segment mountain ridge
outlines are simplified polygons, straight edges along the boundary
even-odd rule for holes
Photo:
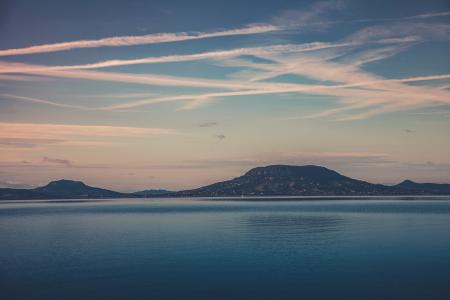
[[[374,184],[344,176],[333,170],[320,166],[309,165],[303,166],[279,165],[271,165],[263,167],[257,167],[250,170],[243,175],[226,181],[216,183],[195,189],[177,192],[177,196],[256,196],[337,196],[395,194],[390,187],[378,184]]]
[[[396,185],[390,186],[379,184],[375,184],[345,176],[335,171],[322,166],[310,165],[299,166],[289,165],[270,165],[251,169],[242,175],[229,180],[219,182],[193,189],[174,192],[163,190],[145,190],[132,193],[123,193],[91,186],[79,181],[63,179],[50,182],[45,186],[32,189],[22,189],[0,188],[0,200],[49,199],[90,199],[113,198],[179,197],[228,197],[251,196],[354,196],[411,195],[450,195],[450,184],[424,183],[417,183],[408,179]]]
[[[49,182],[46,186],[40,187],[33,189],[36,192],[58,198],[60,197],[65,198],[118,198],[122,197],[127,196],[127,194],[100,188],[88,186],[84,182],[80,181],[76,181],[64,179]]]

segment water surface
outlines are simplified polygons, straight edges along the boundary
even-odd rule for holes
[[[244,201],[192,199],[168,199],[154,200],[134,199],[90,201],[35,201],[15,203],[0,203],[0,298],[5,299],[450,299],[450,202],[447,198],[403,200],[394,199],[326,200],[316,198],[302,201],[269,199]]]

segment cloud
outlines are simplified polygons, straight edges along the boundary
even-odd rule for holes
[[[94,80],[116,82],[141,84],[146,85],[169,86],[194,87],[207,88],[234,89],[245,89],[246,85],[236,81],[233,82],[221,80],[204,79],[184,77],[169,76],[150,74],[143,75],[128,73],[91,71],[85,70],[59,70],[51,67],[43,66],[14,63],[4,63],[0,65],[0,73],[20,73],[54,77],[61,78],[73,78]]]
[[[248,89],[253,87],[266,88],[268,84],[263,84],[253,83],[250,87],[248,82],[243,84],[241,81],[221,80],[214,80],[155,75],[150,74],[146,75],[139,75],[126,73],[90,71],[82,70],[85,69],[110,66],[159,62],[164,62],[182,60],[192,60],[200,57],[205,58],[221,58],[238,56],[244,53],[262,56],[271,56],[279,54],[299,53],[339,47],[345,47],[354,46],[357,44],[345,43],[307,43],[309,44],[291,45],[281,45],[265,47],[247,48],[236,49],[224,51],[216,51],[189,55],[179,56],[154,57],[134,60],[115,60],[85,65],[67,66],[44,66],[3,62],[0,66],[0,73],[21,73],[66,78],[77,78],[95,80],[154,85],[167,86],[178,86],[227,89]],[[409,40],[397,40],[395,41],[388,41],[397,43],[409,42]],[[51,104],[52,101],[47,101],[47,104]],[[381,43],[384,41],[379,41],[376,43]],[[261,68],[261,63],[257,65]]]
[[[218,141],[221,141],[225,139],[227,137],[223,134],[218,134],[214,136],[218,139],[220,140]]]
[[[18,101],[21,101],[34,103],[43,104],[51,106],[66,108],[77,109],[83,110],[87,110],[89,109],[84,107],[73,105],[64,104],[37,98],[8,94],[0,94],[1,97]]]
[[[71,147],[69,148],[79,147],[83,149],[95,148],[109,146],[117,142],[117,137],[122,137],[133,138],[137,140],[159,136],[177,134],[175,130],[170,129],[116,126],[86,125],[53,124],[31,123],[16,123],[0,122],[0,150],[5,154],[15,155],[24,151],[32,152],[58,147]]]
[[[389,164],[394,163],[387,155],[382,153],[360,152],[294,152],[290,153],[260,153],[250,158],[243,157],[231,159],[225,159],[221,158],[202,160],[188,160],[178,164],[164,165],[140,166],[144,168],[177,169],[218,168],[230,168],[243,167],[248,168],[267,165],[278,164],[302,165],[309,164],[344,166],[350,165],[353,166],[372,166],[380,164]]]
[[[23,55],[41,53],[47,53],[80,49],[104,47],[117,47],[141,45],[155,44],[222,37],[231,36],[262,34],[294,29],[300,29],[307,30],[323,28],[341,22],[339,21],[330,21],[325,18],[326,16],[341,10],[345,9],[345,1],[335,0],[321,1],[312,4],[308,9],[296,10],[287,10],[275,16],[270,24],[252,24],[239,28],[205,32],[156,33],[144,35],[108,37],[94,40],[81,40],[37,45],[21,48],[6,49],[0,50],[0,56],[6,56]],[[353,20],[353,22],[366,22],[396,20],[405,20],[424,19],[447,16],[450,12],[433,12],[431,13],[394,19],[377,19]]]
[[[337,60],[341,63],[347,63],[356,67],[362,65],[379,61],[387,58],[392,57],[404,51],[411,46],[414,45],[415,38],[412,38],[411,43],[408,43],[377,48],[359,52],[344,56]]]
[[[450,90],[424,85],[428,81],[450,79],[450,74],[443,74],[394,79],[384,78],[366,71],[360,67],[367,63],[381,60],[400,53],[411,45],[430,39],[436,39],[448,35],[448,25],[433,23],[418,23],[409,27],[400,22],[364,28],[344,39],[331,43],[318,42],[294,45],[277,45],[226,50],[184,55],[176,55],[126,60],[111,60],[82,65],[64,66],[44,66],[4,62],[0,64],[0,74],[17,73],[66,78],[72,78],[151,85],[201,88],[206,90],[193,94],[171,94],[150,96],[146,99],[139,99],[91,109],[106,110],[124,110],[145,105],[168,102],[183,101],[180,110],[196,109],[219,98],[291,93],[320,95],[331,97],[338,102],[339,107],[316,113],[314,117],[331,116],[338,120],[360,120],[384,113],[417,108],[450,102]],[[240,67],[240,78],[215,79],[195,78],[149,74],[138,74],[94,71],[90,69],[125,65],[198,60],[210,59],[224,67]],[[321,2],[306,12],[302,20],[325,14],[336,7],[337,2]],[[277,82],[275,78],[287,74],[299,75],[318,82],[313,84],[308,84]],[[13,95],[9,95],[11,99],[57,106],[76,107],[42,99]],[[243,55],[251,55],[263,61],[269,61],[273,63],[239,59]],[[421,83],[414,85],[407,84],[415,82]]]
[[[420,115],[441,116],[450,116],[450,110],[438,110],[440,111],[435,111],[419,112],[413,113],[416,115]]]
[[[127,136],[132,137],[140,137],[173,134],[176,132],[170,129],[116,126],[86,125],[51,124],[33,123],[14,123],[0,122],[0,138],[7,139],[36,139],[65,140],[71,140],[75,138],[79,139],[89,137],[123,137]]]
[[[120,99],[137,98],[148,97],[155,96],[155,93],[118,93],[116,94],[110,93],[106,94],[89,95],[85,97],[92,98],[116,98]]]
[[[381,39],[398,38],[406,36],[414,36],[419,39],[424,40],[448,40],[450,33],[450,24],[440,23],[429,23],[407,22],[397,22],[395,23],[376,25],[366,27],[355,32],[345,39],[348,42],[369,42],[375,40]]]
[[[266,24],[257,24],[241,28],[210,32],[198,32],[190,33],[186,32],[172,33],[161,33],[136,36],[127,36],[111,37],[94,40],[83,40],[39,45],[22,48],[0,50],[0,56],[6,56],[19,55],[65,51],[73,49],[105,47],[115,47],[141,45],[184,41],[229,36],[258,34],[281,30],[277,26]]]
[[[33,148],[37,147],[37,144],[31,143],[24,141],[19,140],[21,139],[1,139],[0,142],[0,149],[5,148],[11,148],[9,147],[16,148],[23,148],[27,149],[29,148]]]
[[[298,53],[305,52],[310,52],[334,48],[357,46],[360,43],[352,42],[337,43],[315,42],[299,44],[286,44],[256,47],[241,48],[226,50],[219,50],[193,54],[181,55],[174,55],[155,57],[149,57],[137,59],[125,60],[110,60],[81,65],[63,66],[57,66],[47,67],[48,70],[60,71],[71,70],[94,69],[128,65],[179,62],[212,59],[216,60],[237,57],[241,58],[245,55],[251,55],[260,59],[261,56],[274,54],[275,53],[287,53],[294,52]],[[404,42],[410,42],[413,40],[393,40],[391,39],[385,42],[397,43]],[[375,43],[382,43],[386,41],[381,40]],[[18,71],[13,69],[12,72]],[[264,64],[262,61],[258,63]]]
[[[449,11],[446,11],[442,12],[438,12],[422,14],[414,16],[404,18],[407,19],[423,19],[427,18],[442,17],[449,16],[450,14],[450,12]]]
[[[11,150],[16,151],[20,150],[23,151],[27,150],[32,151],[37,151],[49,146],[67,146],[84,147],[82,148],[91,147],[95,147],[108,146],[112,144],[111,142],[95,140],[84,140],[84,137],[67,136],[65,137],[61,136],[58,138],[53,139],[45,138],[0,138],[0,150]]]
[[[34,76],[27,76],[9,75],[0,75],[0,80],[11,81],[42,81],[42,78]]]
[[[63,165],[67,167],[71,167],[72,165],[70,161],[66,159],[51,158],[47,157],[43,157],[42,159],[42,163],[47,164],[52,164]]]
[[[386,164],[394,162],[387,155],[383,153],[361,152],[356,152],[352,151],[348,152],[342,151],[344,152],[294,152],[275,155],[278,157],[280,163],[291,164],[313,164],[324,165],[343,166],[347,165],[358,166],[362,166]]]
[[[449,92],[444,90],[435,89],[428,87],[405,85],[401,83],[444,79],[450,78],[450,74],[415,77],[400,79],[383,79],[361,71],[354,70],[345,75],[345,66],[312,64],[307,70],[306,65],[302,65],[302,71],[298,74],[307,74],[308,77],[317,78],[324,81],[329,80],[342,80],[344,84],[330,85],[273,84],[262,84],[266,88],[260,88],[261,84],[256,86],[259,89],[200,94],[190,94],[146,99],[108,106],[99,109],[108,110],[119,110],[159,103],[178,101],[193,101],[182,107],[184,109],[192,109],[208,103],[213,99],[220,97],[228,97],[286,93],[301,93],[331,96],[341,98],[346,107],[323,112],[320,116],[326,116],[352,109],[389,104],[384,110],[374,111],[370,114],[359,116],[365,118],[379,113],[423,106],[440,103],[450,103]],[[343,77],[335,77],[333,72],[342,72]],[[297,73],[293,68],[290,73]],[[249,84],[249,88],[253,86]]]
[[[205,122],[198,125],[198,126],[202,128],[213,127],[217,126],[220,123],[216,122]]]
[[[110,37],[94,40],[82,40],[49,44],[36,45],[22,48],[8,49],[0,50],[0,56],[8,56],[55,52],[64,51],[75,49],[106,47],[116,47],[140,45],[155,44],[212,38],[229,36],[250,35],[275,32],[286,30],[290,26],[298,27],[307,25],[312,26],[311,21],[317,21],[317,18],[325,13],[339,9],[343,6],[341,1],[324,1],[313,4],[308,10],[298,11],[286,11],[274,18],[272,24],[251,24],[240,28],[223,30],[208,32],[189,32],[167,33],[159,33],[135,36],[126,36]]]
[[[94,69],[128,65],[145,64],[159,63],[178,62],[190,61],[215,58],[216,59],[236,56],[243,55],[249,53],[265,52],[264,47],[256,47],[254,48],[242,48],[230,50],[218,51],[214,51],[202,53],[195,54],[181,55],[174,55],[155,57],[149,57],[137,59],[121,60],[120,59],[103,61],[89,64],[82,65],[64,66],[57,66],[51,68],[54,70],[69,70],[73,69],[77,70],[84,69]]]
[[[5,188],[22,189],[31,189],[35,187],[35,186],[20,182],[12,181],[0,181],[0,188]]]
[[[293,27],[301,26],[302,29],[321,29],[328,26],[328,20],[324,17],[330,13],[335,13],[341,10],[345,7],[344,1],[331,0],[329,1],[319,1],[312,4],[308,9],[290,10],[284,11],[276,16],[272,19],[272,23],[279,26],[295,26]]]
[[[222,50],[183,55],[174,55],[123,60],[117,59],[97,62],[88,64],[61,66],[48,66],[2,62],[0,64],[0,73],[25,73],[41,75],[54,76],[60,75],[62,78],[66,74],[75,74],[73,73],[66,73],[60,71],[78,70],[94,69],[128,65],[143,64],[178,62],[199,60],[206,59],[223,59],[235,57],[241,57],[244,55],[260,56],[269,55],[274,53],[309,52],[333,48],[348,47],[358,45],[357,43],[331,43],[313,42],[311,43],[276,45],[257,47],[240,48],[227,50]],[[89,73],[78,73],[81,74],[91,74]],[[389,41],[394,43],[393,39]],[[403,42],[399,40],[395,42]],[[378,41],[380,44],[382,41]],[[57,73],[55,71],[61,72]]]
[[[305,53],[336,48],[340,48],[360,46],[365,46],[369,44],[404,43],[409,43],[416,42],[417,38],[412,36],[394,39],[392,38],[366,42],[338,42],[334,43],[320,42],[315,42],[300,44],[292,44],[276,45],[257,47],[240,48],[227,50],[219,50],[193,54],[181,55],[173,55],[154,57],[148,57],[136,59],[120,59],[110,60],[78,65],[56,66],[46,66],[18,64],[3,62],[3,65],[0,64],[0,73],[25,73],[46,75],[46,72],[52,75],[47,76],[55,76],[59,74],[54,71],[83,70],[143,64],[148,64],[191,61],[208,59],[221,60],[229,58],[238,57],[242,60],[242,56],[249,55],[256,57],[263,61],[259,64],[266,64],[264,61],[275,63],[267,59],[263,59],[260,57],[278,53]],[[67,73],[59,72],[61,78],[65,74],[71,74]]]
[[[0,138],[0,149],[3,148],[12,148],[16,149],[21,148],[26,149],[35,148],[39,146],[45,144],[43,145],[55,144],[63,142],[63,140],[55,139],[46,139],[26,138]]]
[[[382,113],[415,108],[441,103],[448,103],[450,94],[442,94],[439,88],[421,85],[408,85],[403,83],[450,79],[449,74],[424,76],[396,79],[388,79],[377,76],[359,68],[360,62],[381,55],[373,53],[369,56],[361,58],[354,61],[350,60],[345,63],[330,62],[326,57],[283,56],[279,55],[270,58],[280,63],[276,65],[265,65],[264,70],[256,80],[268,79],[285,74],[296,74],[324,82],[338,82],[342,84],[323,86],[311,85],[307,93],[326,95],[337,97],[339,102],[343,103],[344,107],[330,110],[320,113],[323,117],[349,110],[361,109],[373,106],[384,106],[365,112],[359,112],[355,115],[342,117],[339,120],[354,120],[367,118]],[[259,66],[252,64],[255,68]],[[249,80],[254,80],[254,77]]]

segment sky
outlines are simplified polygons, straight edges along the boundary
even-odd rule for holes
[[[415,1],[384,0],[378,1],[335,0],[315,1],[102,1],[96,0],[64,1],[0,0],[0,187],[30,187],[43,185],[50,181],[64,178],[84,181],[88,184],[124,191],[158,188],[176,190],[192,188],[236,177],[254,167],[273,164],[322,165],[352,177],[377,183],[394,184],[407,178],[421,182],[450,182],[450,2],[445,0]]]

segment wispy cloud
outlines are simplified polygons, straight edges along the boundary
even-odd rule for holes
[[[28,76],[10,75],[0,75],[0,81],[37,81],[41,81],[42,79],[42,78],[35,76]]]
[[[93,98],[108,98],[127,99],[138,98],[155,96],[155,93],[110,93],[106,94],[102,94],[90,95],[84,97]]]
[[[272,23],[280,26],[284,26],[295,27],[302,26],[302,29],[307,29],[311,30],[318,29],[322,29],[330,25],[326,16],[331,13],[335,14],[337,12],[341,10],[346,6],[344,1],[336,0],[330,0],[326,1],[319,1],[312,4],[309,8],[303,9],[286,10],[273,17]]]
[[[278,63],[274,64],[265,64],[245,62],[244,65],[257,69],[262,69],[261,74],[247,80],[214,80],[154,75],[141,75],[80,70],[55,70],[51,67],[4,63],[0,72],[22,72],[50,76],[139,83],[157,85],[184,86],[191,86],[209,88],[231,89],[237,91],[182,95],[164,96],[118,104],[102,108],[110,110],[124,109],[151,104],[172,101],[191,101],[181,107],[184,109],[192,109],[208,103],[218,97],[225,97],[251,95],[295,92],[300,93],[312,93],[335,96],[339,98],[345,97],[349,99],[358,97],[366,102],[366,106],[382,103],[387,100],[374,100],[382,95],[389,96],[386,92],[391,92],[394,99],[398,99],[401,91],[407,92],[404,96],[404,101],[409,97],[415,98],[422,97],[422,102],[448,102],[448,91],[444,90],[437,91],[426,87],[416,87],[398,84],[411,82],[448,79],[450,75],[446,74],[396,79],[384,79],[358,69],[358,65],[394,54],[401,50],[395,47],[376,53],[369,53],[356,60],[348,61],[347,64],[327,62],[326,58],[310,56],[297,56],[306,50],[310,49],[312,45],[290,45],[265,48],[245,49],[247,53],[256,53],[264,58],[268,58]],[[329,81],[342,82],[342,84],[332,85],[313,85],[258,82],[262,80],[289,73],[298,74],[322,81]],[[54,105],[60,105],[50,101],[33,98],[15,97],[19,99]],[[234,56],[243,52],[240,48],[237,52],[232,50],[227,55]],[[378,109],[362,116],[370,116],[383,110]],[[395,43],[404,43],[405,39],[395,40]],[[216,53],[208,53],[203,55],[214,57]],[[357,87],[370,89],[368,90],[354,89]],[[402,104],[390,107],[401,108]],[[325,46],[320,44],[312,48]],[[330,49],[334,45],[325,45]],[[353,108],[356,103],[349,103]],[[412,106],[418,104],[410,101]],[[155,61],[159,58],[151,58]]]
[[[117,104],[89,109],[112,110],[123,110],[158,103],[182,101],[181,110],[194,109],[210,103],[218,98],[287,93],[312,94],[334,97],[341,106],[320,112],[310,117],[338,116],[337,120],[359,120],[383,113],[416,108],[441,103],[449,103],[450,91],[425,85],[426,81],[445,80],[450,79],[450,74],[443,74],[393,79],[379,76],[364,70],[361,66],[370,62],[379,61],[400,53],[412,45],[432,39],[439,40],[448,38],[450,31],[448,24],[405,21],[411,19],[422,19],[445,16],[448,12],[440,12],[401,18],[402,22],[390,22],[386,24],[366,27],[345,38],[335,42],[317,42],[302,44],[272,45],[268,46],[219,50],[201,53],[122,60],[109,60],[87,64],[67,66],[45,66],[4,62],[0,63],[0,74],[26,74],[64,78],[73,78],[160,86],[191,87],[206,89],[194,94],[178,94],[152,95],[141,100],[134,97],[117,97],[132,100]],[[91,69],[140,64],[175,62],[199,60],[213,60],[216,64],[226,67],[239,67],[246,70],[240,72],[239,78],[214,79],[196,78],[151,74],[139,74],[115,72],[104,72]],[[254,25],[239,29],[205,33],[185,34],[170,34],[166,37],[151,35],[141,37],[121,37],[87,41],[39,46],[17,50],[24,51],[57,51],[75,48],[130,45],[134,43],[153,43],[169,41],[175,36],[182,39],[204,38],[228,35],[261,33],[280,30],[292,25],[273,22],[277,25]],[[338,1],[319,2],[303,12],[289,12],[297,25],[321,19],[323,15],[342,8],[342,3]],[[63,104],[54,101],[8,94],[4,95],[11,99],[69,108],[87,109],[79,106]],[[289,83],[277,82],[276,77],[289,74],[299,75],[317,81],[317,83]],[[241,59],[243,55],[250,55],[262,60],[257,62]],[[412,85],[408,83],[419,83],[422,85]]]
[[[65,139],[77,137],[111,137],[126,136],[137,137],[161,135],[173,134],[176,131],[170,129],[158,128],[127,127],[117,126],[84,125],[53,124],[31,123],[16,123],[0,122],[0,138],[29,139]]]
[[[145,100],[134,101],[107,107],[104,109],[125,109],[143,105],[172,101],[181,101],[201,99],[202,102],[213,98],[278,93],[286,93],[290,92],[307,93],[335,96],[346,100],[347,109],[363,108],[369,106],[390,103],[390,109],[399,108],[409,105],[413,107],[422,104],[443,102],[448,103],[449,95],[448,91],[444,91],[424,86],[410,86],[403,83],[445,79],[450,78],[448,74],[441,75],[423,76],[399,79],[384,79],[361,70],[353,64],[345,65],[327,62],[320,59],[299,59],[294,56],[293,60],[284,58],[279,61],[282,65],[264,66],[269,69],[261,74],[266,74],[264,78],[269,78],[279,74],[295,73],[307,76],[322,81],[340,81],[344,84],[330,85],[312,85],[264,83],[264,88],[247,83],[247,87],[256,89],[239,91],[184,95],[162,97]],[[340,112],[345,109],[338,109],[322,115],[328,115]],[[283,71],[272,73],[272,67],[275,71],[279,68]]]
[[[198,126],[202,128],[213,127],[217,126],[220,123],[216,122],[205,122],[198,125]]]
[[[70,160],[64,159],[54,158],[46,157],[46,156],[42,158],[42,163],[47,164],[53,164],[62,165],[68,167],[70,167],[72,164]]]
[[[450,14],[450,12],[449,11],[446,11],[442,12],[437,12],[421,14],[413,16],[403,18],[406,19],[424,19],[429,18],[442,17],[449,16]]]
[[[339,0],[329,0],[316,2],[306,9],[300,10],[290,10],[284,11],[273,17],[271,23],[261,24],[251,24],[240,28],[203,32],[187,32],[165,33],[158,33],[134,36],[123,36],[109,37],[93,40],[81,40],[37,45],[21,48],[6,49],[0,50],[0,56],[8,56],[55,52],[64,51],[75,49],[106,47],[118,47],[176,42],[230,36],[249,35],[259,34],[296,29],[311,29],[323,27],[338,23],[340,21],[329,21],[325,16],[331,13],[342,10],[346,7],[346,2]],[[434,12],[399,18],[370,19],[360,20],[353,20],[353,22],[388,21],[403,21],[419,19],[424,19],[448,16],[450,12]]]
[[[218,134],[214,136],[220,141],[224,140],[226,137],[224,134]]]
[[[4,148],[9,149],[7,148],[22,149],[34,149],[38,147],[40,145],[47,145],[60,143],[64,142],[63,140],[59,139],[50,139],[28,138],[0,138],[0,149]]]
[[[245,89],[246,85],[235,81],[235,82],[219,80],[192,78],[173,76],[169,76],[150,74],[142,75],[130,73],[110,72],[105,72],[86,70],[58,70],[50,67],[26,64],[10,63],[0,64],[0,73],[20,73],[63,78],[73,78],[113,82],[132,83],[147,85],[170,86],[196,87],[211,88],[234,89]]]
[[[28,189],[35,188],[33,187],[35,186],[24,183],[15,181],[0,181],[0,188],[7,188],[24,189]]]
[[[344,2],[335,0],[328,1],[321,1],[302,11],[286,11],[273,18],[271,24],[252,24],[239,28],[205,32],[158,33],[136,36],[126,36],[110,37],[93,40],[83,40],[37,45],[22,48],[8,49],[0,50],[0,56],[9,56],[65,51],[75,49],[105,47],[116,47],[140,45],[154,44],[213,38],[229,36],[250,35],[282,31],[293,27],[298,28],[306,25],[317,24],[318,18],[324,14],[342,8]],[[310,21],[317,21],[313,23]]]
[[[312,43],[276,45],[257,47],[240,48],[228,50],[219,50],[193,54],[181,55],[174,55],[123,60],[117,59],[97,62],[88,64],[61,66],[45,66],[4,62],[0,63],[0,73],[20,73],[41,74],[45,75],[45,71],[60,71],[75,70],[94,69],[142,64],[178,62],[191,61],[207,59],[223,59],[247,55],[259,56],[270,55],[276,53],[289,53],[294,52],[296,53],[309,52],[333,48],[348,47],[360,45],[360,43],[353,42],[335,43],[313,42]],[[391,40],[385,41],[391,43],[410,42],[413,40]],[[377,43],[383,43],[383,40],[374,42]]]
[[[279,30],[281,29],[276,26],[268,24],[257,24],[241,28],[210,32],[197,32],[191,33],[187,32],[171,33],[161,33],[138,36],[127,36],[111,37],[94,40],[83,40],[39,45],[22,48],[0,50],[0,56],[6,56],[53,52],[64,51],[74,49],[104,47],[114,47],[140,45],[174,42],[220,37],[239,35],[247,35],[271,32]]]
[[[400,22],[394,22],[396,23],[381,24],[365,27],[355,32],[345,39],[348,42],[369,42],[375,40],[381,39],[398,38],[408,36],[414,36],[419,39],[424,40],[448,40],[450,33],[450,24],[442,23],[436,23]]]
[[[76,109],[87,110],[88,108],[80,106],[65,104],[55,102],[47,100],[31,97],[22,96],[9,94],[0,94],[0,98],[1,97],[18,101],[22,101],[41,104],[65,108],[69,108]]]
[[[20,155],[26,152],[31,153],[37,153],[40,151],[51,149],[59,152],[68,147],[71,149],[92,149],[110,147],[116,143],[118,137],[132,139],[137,141],[144,140],[154,137],[178,134],[174,129],[157,128],[133,127],[117,126],[83,125],[56,124],[0,122],[0,150],[3,154],[9,155],[11,159],[21,157]]]

